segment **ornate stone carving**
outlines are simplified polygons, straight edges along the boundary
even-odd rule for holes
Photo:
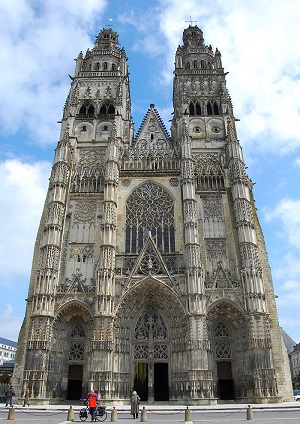
[[[231,351],[231,347],[229,342],[221,342],[216,344],[216,357],[219,359],[230,359],[232,355]]]
[[[178,178],[171,178],[169,181],[170,185],[174,187],[177,186],[178,186],[179,182]]]
[[[261,269],[258,252],[257,247],[251,244],[247,244],[245,243],[241,245],[241,250],[242,268],[245,272],[249,271],[250,273],[253,269],[253,271],[257,271],[261,270]]]
[[[221,199],[217,197],[206,197],[202,199],[203,205],[203,216],[204,220],[220,221],[224,221],[223,215],[223,211]]]
[[[96,214],[96,207],[95,202],[91,201],[87,202],[77,202],[76,205],[74,215],[73,223],[76,224],[83,224],[88,223],[91,225],[95,224]]]
[[[140,317],[136,325],[134,338],[138,340],[143,339],[149,340],[149,332],[151,332],[153,336],[153,339],[167,339],[167,330],[164,322],[161,316],[150,306],[148,310],[144,315]]]
[[[66,184],[68,183],[69,171],[69,169],[67,163],[63,162],[59,162],[53,165],[50,179],[50,183],[54,183],[58,182]]]
[[[239,160],[237,159],[235,159],[231,161],[229,165],[229,176],[231,184],[232,184],[239,180],[248,181],[248,178],[246,173],[245,164]]]
[[[104,159],[103,155],[101,151],[96,151],[88,149],[84,149],[79,151],[79,157],[78,161],[75,166],[74,171],[72,182],[72,189],[76,192],[99,192],[103,191],[104,169]]]
[[[252,227],[254,226],[253,219],[252,205],[251,204],[248,200],[239,198],[234,201],[234,208],[236,219],[237,225],[248,225]]]
[[[208,239],[204,242],[206,243],[206,247],[208,254],[209,259],[215,258],[214,259],[222,260],[222,258],[226,256],[226,240],[224,239]]]
[[[84,359],[84,345],[80,343],[71,343],[69,349],[69,360],[72,361],[83,361]]]

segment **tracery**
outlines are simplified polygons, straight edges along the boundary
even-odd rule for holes
[[[136,253],[143,245],[143,239],[151,230],[151,234],[160,250],[165,253],[174,252],[175,248],[174,208],[174,202],[170,195],[160,186],[151,182],[147,182],[135,190],[129,197],[126,203],[126,244],[125,249],[126,253]]]

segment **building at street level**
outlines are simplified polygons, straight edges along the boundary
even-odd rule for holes
[[[149,404],[159,401],[177,404],[213,404],[221,400],[235,400],[239,402],[279,402],[293,399],[287,354],[283,345],[277,314],[271,274],[264,240],[253,198],[252,183],[247,174],[240,143],[237,137],[232,104],[227,88],[220,52],[205,44],[202,32],[197,26],[189,26],[183,33],[183,42],[176,51],[173,96],[173,118],[169,134],[154,104],[150,105],[137,132],[133,128],[127,58],[124,48],[119,48],[118,35],[111,29],[103,29],[96,38],[95,46],[84,55],[80,52],[63,113],[60,137],[57,146],[47,194],[36,241],[25,316],[19,337],[13,381],[17,393],[29,387],[36,402],[43,403],[84,398],[89,388],[95,389],[107,405],[127,402],[133,388]]]

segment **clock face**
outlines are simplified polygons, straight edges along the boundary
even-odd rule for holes
[[[156,126],[152,125],[148,127],[148,130],[151,132],[155,131],[157,129]]]

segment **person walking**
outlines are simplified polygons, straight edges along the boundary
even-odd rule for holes
[[[94,390],[90,390],[90,392],[88,393],[86,401],[87,401],[89,407],[89,411],[91,416],[91,422],[96,421],[96,412],[98,397]]]
[[[13,406],[12,403],[12,397],[15,396],[15,392],[13,388],[13,386],[10,386],[5,392],[6,403],[6,407],[8,406],[12,407]]]
[[[136,391],[133,391],[131,397],[131,414],[132,414],[134,419],[137,418],[138,418],[139,408],[140,400],[141,400]]]
[[[29,401],[30,395],[30,389],[27,387],[25,391],[24,398],[23,407],[27,406],[25,405],[27,404],[29,408],[30,405]]]

